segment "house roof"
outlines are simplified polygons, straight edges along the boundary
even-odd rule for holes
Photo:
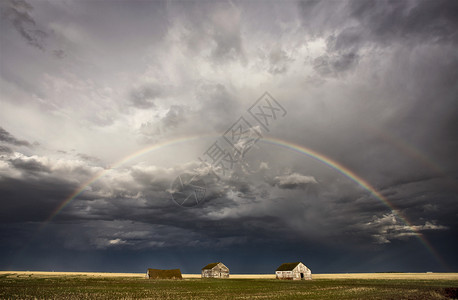
[[[292,263],[285,263],[279,266],[276,270],[277,271],[290,271],[294,269],[300,262],[296,262]]]
[[[211,263],[202,268],[202,270],[207,269],[211,269],[215,267],[215,266],[219,264],[219,262],[215,263]]]

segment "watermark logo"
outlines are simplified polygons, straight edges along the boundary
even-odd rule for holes
[[[236,121],[198,158],[201,163],[201,169],[209,169],[205,176],[214,176],[218,181],[231,175],[237,166],[247,169],[247,165],[243,158],[263,136],[263,131],[269,132],[271,127],[277,120],[286,116],[287,112],[280,103],[266,91],[247,111],[248,113],[243,115]],[[187,207],[197,206],[204,201],[207,188],[201,172],[197,172],[194,174],[183,174],[178,176],[173,182],[170,191],[173,201],[180,206]]]
[[[199,177],[201,176],[185,173],[180,175],[176,178],[172,184],[170,191],[173,201],[177,204],[184,207],[191,207],[197,205],[204,200],[205,195],[206,191],[206,185],[204,181]]]
[[[257,131],[242,115],[223,135],[223,137],[226,142],[233,147],[233,148],[239,155],[243,157],[245,153],[246,153],[251,149],[253,145],[257,143],[262,136],[258,129]]]
[[[263,96],[256,101],[248,110],[249,114],[260,124],[261,124],[266,131],[269,131],[269,127],[273,122],[277,120],[278,117],[283,117],[288,113],[270,94],[266,92]]]

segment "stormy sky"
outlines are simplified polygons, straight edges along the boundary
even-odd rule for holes
[[[222,261],[235,273],[271,273],[283,262],[303,261],[313,272],[458,271],[458,133],[458,1],[225,1],[91,1],[1,0],[0,7],[0,270],[27,270],[144,272],[147,268],[179,268],[186,273],[197,273],[208,263]],[[198,178],[190,184],[177,185],[179,178]],[[193,193],[196,185],[206,193]]]

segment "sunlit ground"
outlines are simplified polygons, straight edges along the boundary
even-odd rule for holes
[[[334,274],[312,274],[313,279],[411,279],[434,280],[458,280],[458,273],[336,273]],[[29,277],[68,276],[73,276],[78,275],[96,277],[125,277],[144,278],[147,273],[117,273],[95,272],[54,272],[32,271],[0,271],[0,276],[15,277]],[[275,274],[231,274],[229,278],[236,279],[275,279]],[[201,274],[182,274],[184,279],[201,278]]]
[[[184,280],[154,280],[146,279],[144,273],[95,273],[73,272],[23,272],[5,271],[0,273],[0,299],[216,299],[371,299],[458,299],[458,273],[371,273],[349,274],[319,274],[313,275],[313,280],[302,281],[280,280],[275,280],[273,274],[233,274],[230,279],[200,279],[200,274],[183,274]]]

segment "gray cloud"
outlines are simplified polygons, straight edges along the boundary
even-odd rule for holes
[[[161,107],[164,112],[141,124],[139,128],[142,142],[146,143],[158,141],[169,135],[193,135],[210,131],[221,134],[235,122],[239,118],[240,108],[239,97],[223,84],[210,82],[204,82],[194,87],[192,94],[186,93],[178,96],[171,92],[170,99],[179,99],[182,104],[175,104],[165,106],[161,100]],[[197,100],[197,105],[187,104],[185,99],[194,98]]]
[[[404,224],[392,213],[391,214],[387,214],[380,217],[375,217],[369,222],[365,226],[375,231],[373,236],[377,243],[382,244],[391,243],[392,240],[397,239],[404,239],[419,235],[420,234],[425,231],[432,230],[444,230],[449,229],[445,226],[437,225],[427,221],[425,224],[411,227]]]
[[[53,52],[52,52],[55,56],[56,57],[60,59],[63,59],[64,58],[66,54],[64,53],[66,52],[61,49],[57,49],[59,50],[53,50]]]
[[[96,157],[82,153],[78,153],[77,156],[78,157],[88,162],[92,163],[96,163],[100,162],[100,159]]]
[[[41,30],[37,25],[31,14],[33,10],[33,6],[27,2],[23,0],[8,0],[6,1],[2,1],[1,10],[1,15],[7,20],[12,23],[11,24],[18,32],[29,44],[42,50],[44,50],[44,42],[48,35],[45,31]]]
[[[325,76],[334,76],[340,73],[348,71],[352,69],[357,65],[359,57],[356,53],[348,53],[347,54],[337,55],[330,57],[328,55],[324,55],[314,59],[313,63],[313,67],[320,75]]]
[[[239,104],[237,96],[226,86],[220,83],[214,84],[204,84],[200,86],[196,93],[202,103],[202,107],[197,112],[197,116],[205,116],[206,126],[210,126],[220,132],[225,131],[231,124],[237,120],[239,111]],[[204,124],[201,119],[200,123]]]
[[[327,35],[327,55],[316,58],[314,62],[314,68],[321,75],[326,76],[344,72],[354,67],[360,57],[365,55],[366,51],[378,51],[374,49],[398,46],[402,44],[411,46],[429,44],[453,44],[457,42],[456,33],[457,21],[455,15],[458,11],[458,6],[451,1],[404,1],[400,2],[382,1],[371,3],[355,0],[350,0],[337,3],[327,3],[323,1],[302,1],[299,5],[302,15],[303,26],[312,37]],[[336,8],[341,11],[336,14]]]
[[[8,154],[13,153],[13,150],[10,148],[6,146],[0,145],[0,153],[4,153]]]
[[[276,185],[281,188],[287,189],[304,188],[308,185],[310,184],[317,183],[316,179],[312,176],[306,176],[296,173],[292,173],[292,174],[280,176],[276,176],[274,179]]]
[[[458,5],[452,1],[426,1],[398,2],[382,1],[375,3],[366,3],[362,1],[350,1],[349,4],[350,15],[358,20],[362,28],[366,28],[370,36],[365,36],[366,39],[373,39],[381,43],[389,43],[394,40],[407,39],[415,40],[417,42],[448,42],[452,41],[456,42],[456,33]]]
[[[30,143],[24,140],[17,139],[17,138],[12,135],[7,131],[1,127],[0,128],[0,140],[1,142],[5,142],[16,146],[25,146],[30,147],[31,145]]]
[[[278,49],[272,49],[268,56],[270,64],[269,72],[273,74],[278,74],[286,72],[288,68],[289,63],[295,59],[290,58],[288,55],[284,50],[280,49],[276,48]]]
[[[158,120],[151,121],[141,124],[139,131],[143,136],[145,138],[145,142],[151,142],[167,133],[172,131],[178,127],[186,123],[187,117],[190,113],[195,113],[185,106],[176,105],[172,105],[164,116],[157,119]]]
[[[11,164],[16,168],[25,171],[29,173],[42,172],[49,173],[50,169],[41,162],[33,158],[25,158],[21,157],[19,158],[15,158],[10,160]]]
[[[229,2],[220,2],[209,4],[203,6],[198,2],[188,2],[184,3],[177,3],[175,4],[181,18],[177,23],[181,25],[194,27],[191,32],[185,31],[181,33],[189,50],[196,55],[199,55],[210,51],[210,58],[218,62],[225,61],[239,60],[244,61],[245,59],[241,34],[241,11],[237,6]]]
[[[148,109],[154,107],[155,103],[154,104],[155,99],[162,95],[162,91],[160,87],[156,85],[144,85],[133,90],[130,95],[130,100],[133,105],[138,108],[144,109]]]
[[[456,29],[457,21],[455,16],[458,9],[457,5],[451,1],[404,1],[400,2],[386,1],[378,1],[374,3],[356,0],[350,0],[337,3],[329,3],[322,1],[301,1],[299,5],[301,11],[303,24],[312,35],[324,35],[328,34],[332,37],[331,49],[338,50],[353,48],[358,48],[365,44],[374,42],[381,46],[388,46],[395,42],[413,42],[417,43],[432,42],[456,42]],[[337,31],[337,36],[333,35]]]
[[[181,106],[176,105],[172,105],[163,119],[163,123],[166,128],[172,128],[183,122],[183,120],[185,117],[185,110],[186,109]]]

